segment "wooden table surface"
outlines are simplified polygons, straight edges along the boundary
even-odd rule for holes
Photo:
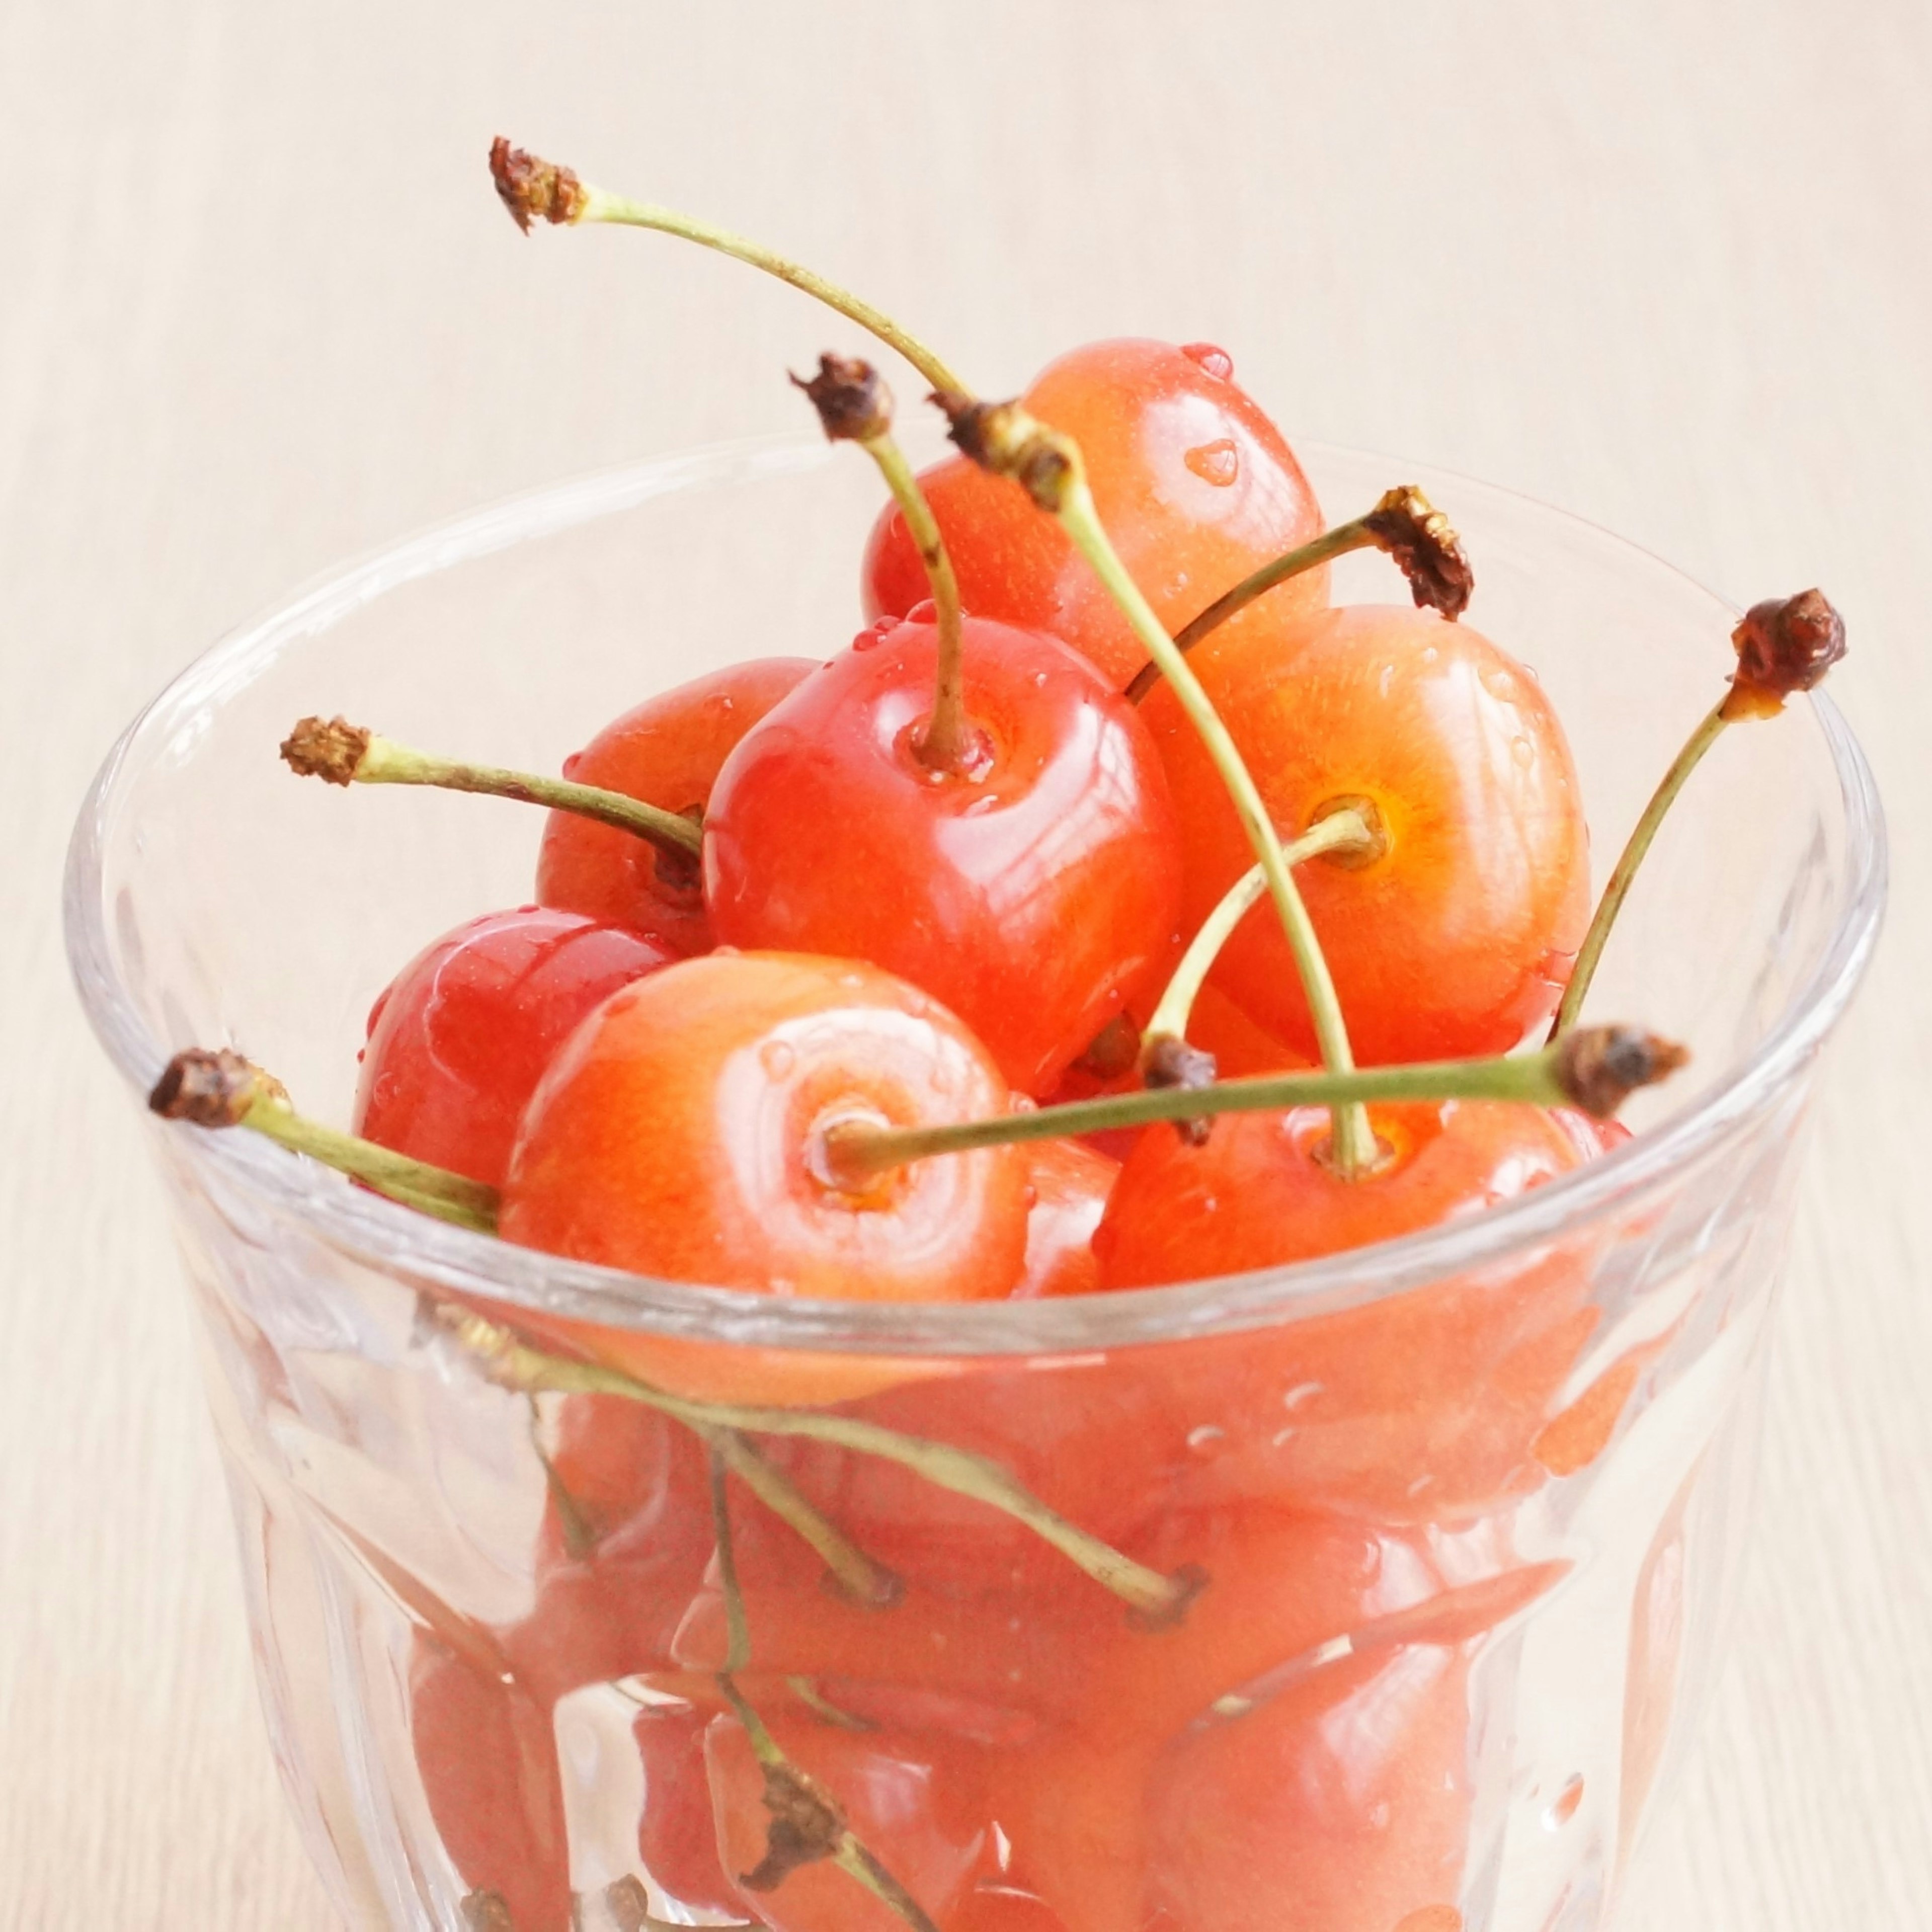
[[[0,1922],[10,1928],[314,1928],[331,1922],[284,1813],[257,1712],[224,1501],[159,1192],[67,983],[56,917],[63,843],[92,769],[136,705],[220,631],[308,572],[424,521],[573,470],[799,422],[781,374],[827,343],[826,323],[787,291],[652,237],[517,238],[488,190],[486,141],[506,130],[614,184],[709,212],[846,275],[998,390],[1079,339],[1129,332],[1222,342],[1288,432],[1403,453],[1514,484],[1622,531],[1742,600],[1821,582],[1848,614],[1856,651],[1838,686],[1880,772],[1897,844],[1888,938],[1826,1074],[1774,1372],[1759,1528],[1734,1660],[1629,1924],[1650,1932],[1909,1932],[1932,1918],[1932,1194],[1918,1167],[1932,1148],[1932,11],[1922,0],[1634,0],[1592,10],[1525,0],[1420,8],[1118,0],[821,4],[277,0],[9,0],[0,7],[0,115],[8,185],[0,266],[0,680],[8,724],[0,853]]]

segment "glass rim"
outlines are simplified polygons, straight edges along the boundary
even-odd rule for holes
[[[1586,1166],[1479,1214],[1364,1248],[1241,1275],[1052,1300],[910,1304],[796,1298],[664,1281],[517,1246],[406,1210],[248,1132],[196,1132],[184,1142],[193,1160],[299,1220],[351,1258],[425,1286],[615,1328],[758,1348],[918,1357],[1062,1355],[1248,1328],[1395,1294],[1435,1280],[1468,1274],[1555,1238],[1618,1201],[1637,1202],[1675,1177],[1771,1099],[1820,1046],[1847,1005],[1876,940],[1888,872],[1883,817],[1869,765],[1844,715],[1820,692],[1803,700],[1830,756],[1846,822],[1846,862],[1836,875],[1833,932],[1817,964],[1754,1048],[1678,1113]],[[169,1057],[146,1024],[113,962],[105,917],[104,856],[118,784],[130,758],[159,733],[194,732],[196,718],[266,670],[282,652],[398,586],[518,544],[556,534],[689,486],[777,477],[816,468],[834,454],[821,439],[801,434],[718,442],[680,454],[636,460],[526,490],[451,518],[323,572],[220,639],[167,684],[131,722],[106,757],[82,802],[69,844],[62,896],[69,964],[89,1022],[110,1059],[143,1098]],[[1734,617],[1738,608],[1663,559],[1583,518],[1495,484],[1426,465],[1433,475],[1535,512],[1663,570]],[[1367,452],[1307,440],[1297,446],[1312,459],[1380,460]]]

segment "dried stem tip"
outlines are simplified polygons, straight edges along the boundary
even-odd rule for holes
[[[228,1049],[213,1051],[196,1048],[178,1053],[171,1060],[148,1097],[151,1111],[166,1120],[187,1121],[206,1128],[226,1128],[240,1125],[257,1098],[280,1093],[278,1084],[241,1054]]]
[[[949,418],[950,440],[969,459],[991,472],[1018,482],[1039,507],[1052,514],[1059,513],[1078,470],[1077,451],[1068,440],[1030,416],[1018,402],[986,403],[958,392],[935,391],[930,398]]]
[[[1457,619],[1467,607],[1474,588],[1473,570],[1459,536],[1444,514],[1436,508],[1419,488],[1399,485],[1388,490],[1361,522],[1380,548],[1390,555],[1407,577],[1416,606],[1435,609],[1449,620]]]
[[[1846,652],[1845,628],[1840,616],[1822,592],[1814,587],[1787,598],[1766,600],[1752,607],[1732,633],[1739,662],[1732,680],[1733,695],[1742,711],[1752,713],[1780,709],[1788,695],[1814,688]]]
[[[527,234],[536,218],[559,224],[572,224],[580,218],[588,205],[589,194],[577,175],[570,169],[540,159],[499,136],[492,142],[489,163],[496,190],[519,228]]]
[[[806,394],[815,406],[827,439],[868,443],[889,433],[892,424],[893,404],[890,392],[874,366],[862,359],[824,354],[820,356],[818,374],[807,380],[793,374],[790,380]]]
[[[771,1817],[765,1853],[756,1868],[740,1877],[746,1890],[764,1894],[775,1890],[790,1874],[803,1866],[836,1856],[846,1836],[845,1822],[836,1806],[797,1772],[785,1763],[764,1765],[763,1802]]]
[[[1214,1084],[1219,1070],[1214,1054],[1191,1045],[1178,1034],[1165,1033],[1149,1036],[1142,1051],[1143,1080],[1148,1088],[1196,1090]],[[1183,1141],[1192,1147],[1206,1144],[1212,1123],[1204,1118],[1178,1120],[1173,1124]]]
[[[352,782],[374,735],[365,728],[353,725],[339,716],[328,722],[313,716],[300,720],[279,748],[280,756],[298,775],[316,776],[331,784],[346,787]]]
[[[1688,1049],[1641,1029],[1618,1025],[1575,1027],[1563,1034],[1555,1050],[1557,1079],[1572,1103],[1594,1118],[1612,1118],[1631,1091],[1663,1080],[1688,1061]]]

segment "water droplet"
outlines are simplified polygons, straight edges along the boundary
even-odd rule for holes
[[[863,652],[872,650],[881,641],[884,634],[874,626],[858,632],[853,638],[851,647],[854,652]]]
[[[1581,1803],[1585,1790],[1585,1779],[1581,1774],[1574,1774],[1565,1784],[1558,1796],[1544,1812],[1540,1821],[1545,1830],[1556,1832],[1574,1816]]]
[[[1226,1431],[1216,1425],[1203,1424],[1191,1430],[1186,1438],[1188,1447],[1197,1454],[1205,1454],[1212,1451],[1226,1440]]]
[[[1187,450],[1183,459],[1189,470],[1215,487],[1228,487],[1236,481],[1239,473],[1239,452],[1233,440],[1222,438]]]
[[[1511,749],[1513,759],[1519,767],[1527,770],[1534,764],[1536,754],[1534,746],[1530,740],[1523,736],[1513,739]]]
[[[767,1076],[775,1081],[784,1079],[793,1071],[796,1062],[796,1052],[790,1044],[782,1040],[771,1040],[766,1042],[760,1049],[760,1060]]]
[[[567,778],[572,777],[580,766],[582,757],[581,752],[573,752],[564,759],[562,768],[562,775]]]
[[[1044,670],[1036,671],[1032,674],[1032,681],[1036,687],[1044,687],[1048,681],[1048,674]]]
[[[1482,684],[1492,697],[1505,702],[1513,702],[1517,695],[1516,680],[1511,671],[1502,666],[1490,666],[1480,674]]]
[[[930,623],[936,621],[937,609],[935,600],[929,597],[914,604],[907,614],[905,621],[910,623]]]
[[[1231,356],[1220,347],[1204,341],[1184,345],[1181,352],[1210,375],[1222,381],[1232,379],[1234,367]]]
[[[1323,1385],[1318,1382],[1310,1381],[1296,1384],[1286,1391],[1282,1398],[1283,1408],[1290,1411],[1297,1409],[1320,1395]]]
[[[1424,647],[1420,658],[1424,664],[1432,664],[1438,659],[1439,653],[1436,646],[1431,645]]]

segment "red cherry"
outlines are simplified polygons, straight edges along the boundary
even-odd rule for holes
[[[1472,1803],[1467,1660],[1457,1650],[1412,1646],[1330,1664],[1268,1698],[1251,1712],[1204,1727],[1177,1748],[1152,1779],[1150,1916],[1144,1923],[1165,1932],[1277,1932],[1288,1922],[1303,1932],[1449,1932],[1462,1924],[1455,1906],[1468,1854]]]
[[[1126,566],[1171,632],[1262,566],[1319,534],[1321,514],[1300,466],[1269,418],[1232,380],[1232,361],[1208,344],[1186,348],[1132,339],[1097,342],[1072,351],[1047,367],[1021,400],[1031,413],[1079,443],[1098,512]],[[927,470],[920,478],[948,548],[968,611],[1059,636],[1092,660],[1118,689],[1138,670],[1147,656],[1124,617],[1062,530],[1011,484],[957,457]],[[874,526],[862,580],[868,615],[906,614],[928,594],[924,570],[898,512],[889,507]],[[1314,571],[1280,587],[1264,601],[1292,610],[1317,608],[1326,600],[1326,571]],[[1231,620],[1225,634],[1240,635],[1255,620],[1252,610]]]
[[[965,708],[985,746],[984,764],[968,773],[937,775],[917,755],[916,736],[932,704],[937,656],[936,626],[917,620],[873,633],[810,677],[744,740],[721,771],[706,824],[706,903],[722,943],[862,958],[908,978],[951,1008],[983,1039],[1012,1086],[1043,1093],[1142,984],[1171,941],[1179,896],[1177,836],[1160,764],[1137,715],[1078,657],[1052,638],[973,620],[963,627]]]
[[[674,956],[641,934],[566,913],[528,908],[482,916],[436,940],[403,970],[372,1010],[353,1118],[354,1131],[386,1147],[494,1186],[503,1181],[518,1120],[547,1064],[578,1022],[612,992],[665,964]]]
[[[752,1702],[789,1760],[840,1802],[851,1829],[929,1915],[943,1922],[986,1857],[988,1829],[974,1805],[954,1802],[959,1787],[977,1786],[974,1754],[942,1737],[908,1738],[882,1731],[859,1733],[758,1695],[755,1679],[745,1684]],[[738,1907],[776,1932],[904,1932],[905,1919],[846,1872],[822,1861],[798,1866],[771,1889],[752,1890],[742,1880],[764,1858],[772,1820],[763,1773],[742,1725],[728,1715],[714,1720],[704,1738],[719,1846],[725,1870],[738,1876]]]
[[[413,1639],[410,1673],[412,1743],[428,1808],[452,1864],[470,1889],[499,1894],[516,1926],[531,1932],[568,1932],[573,1922],[564,1805],[548,1712],[520,1687],[444,1648],[435,1637],[420,1630]]]
[[[1285,836],[1300,834],[1334,800],[1368,800],[1389,842],[1384,854],[1362,866],[1314,860],[1296,873],[1339,992],[1357,1058],[1366,1065],[1507,1051],[1553,1010],[1589,920],[1587,836],[1576,774],[1556,714],[1530,674],[1467,626],[1408,608],[1351,606],[1294,623],[1216,633],[1196,652],[1196,667]],[[1164,688],[1144,706],[1171,776],[1186,853],[1186,927],[1191,932],[1254,862],[1252,851],[1196,734]],[[1298,979],[1272,911],[1264,902],[1246,918],[1217,962],[1213,979],[1260,1025],[1306,1053],[1316,1042]]]
[[[1026,1260],[1015,1298],[1040,1298],[1092,1292],[1100,1287],[1099,1266],[1090,1244],[1120,1165],[1116,1160],[1076,1141],[1050,1140],[1033,1144],[1030,1153],[1032,1205],[1029,1211]]]
[[[1429,1284],[1406,1294],[1246,1334],[1206,1339],[1166,1352],[1163,1369],[1175,1400],[1198,1408],[1220,1432],[1216,1454],[1196,1467],[1186,1486],[1193,1496],[1285,1496],[1307,1507],[1366,1510],[1392,1521],[1456,1519],[1537,1486],[1544,1475],[1532,1450],[1594,1324],[1586,1257],[1558,1246],[1513,1266]],[[1222,1117],[1203,1148],[1187,1148],[1171,1130],[1150,1129],[1124,1169],[1094,1243],[1106,1286],[1126,1286],[1276,1266],[1367,1244],[1477,1210],[1580,1165],[1592,1151],[1558,1115],[1529,1108],[1455,1102],[1372,1110],[1372,1123],[1392,1158],[1381,1172],[1343,1181],[1319,1157],[1330,1126],[1321,1109]]]
[[[527,1109],[502,1195],[499,1228],[506,1240],[663,1279],[782,1294],[903,1301],[1003,1297],[1019,1276],[1025,1244],[1027,1160],[1015,1146],[912,1163],[850,1191],[824,1170],[819,1136],[829,1124],[854,1117],[908,1126],[976,1118],[1005,1109],[1008,1092],[984,1049],[951,1015],[910,985],[857,962],[724,952],[678,962],[614,995],[582,1024],[554,1063]],[[853,1361],[692,1342],[524,1313],[518,1318],[644,1377],[692,1393],[756,1400],[832,1400],[908,1372]]]
[[[638,1833],[640,1856],[652,1880],[686,1908],[726,1917],[735,1916],[742,1901],[721,1862],[706,1766],[704,1736],[716,1714],[714,1709],[685,1705],[652,1706],[639,1714],[633,1728],[644,1769],[645,1791]]]
[[[565,764],[566,776],[680,813],[704,812],[721,765],[742,737],[816,666],[808,658],[773,658],[738,663],[661,694],[616,718]],[[681,956],[704,952],[712,945],[697,871],[632,835],[571,813],[552,812],[546,825],[538,863],[537,896],[540,902],[650,933]]]

